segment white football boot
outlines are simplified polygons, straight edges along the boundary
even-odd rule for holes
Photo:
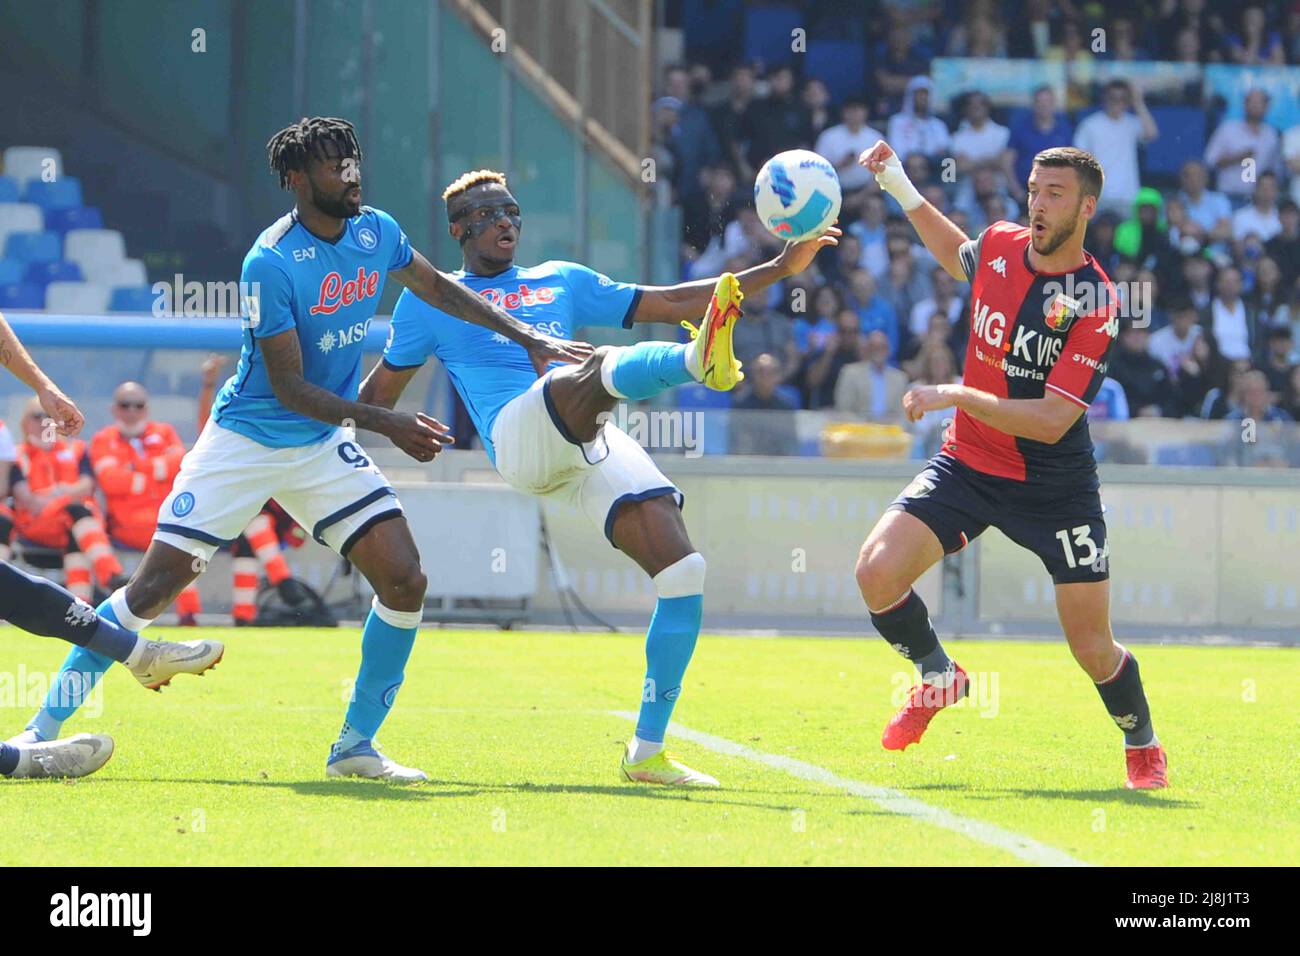
[[[114,740],[108,735],[84,733],[47,742],[19,741],[29,735],[25,733],[8,742],[19,751],[19,763],[9,778],[26,779],[81,777],[94,773],[108,762],[114,751]]]
[[[394,783],[408,784],[428,781],[428,776],[422,770],[401,766],[380,752],[375,741],[363,741],[341,753],[331,753],[326,769],[327,777],[357,777],[390,781]]]
[[[128,669],[144,687],[157,691],[169,684],[173,677],[182,674],[201,675],[221,661],[224,654],[224,644],[214,640],[196,640],[182,643],[147,641],[137,661],[127,665]]]

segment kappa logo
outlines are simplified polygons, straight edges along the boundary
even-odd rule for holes
[[[999,256],[994,259],[989,261],[987,265],[1000,276],[1006,278],[1006,261],[1003,256]]]

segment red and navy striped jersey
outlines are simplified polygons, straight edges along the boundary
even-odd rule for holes
[[[963,383],[996,396],[1017,399],[1042,398],[1049,389],[1087,409],[1105,378],[1110,353],[1119,330],[1115,288],[1091,254],[1073,273],[1038,273],[1029,265],[1030,229],[1004,221],[992,224],[975,239],[962,244],[960,258],[967,277],[972,284],[970,326]],[[1080,416],[1057,444],[1049,444],[1013,436],[958,410],[944,437],[943,451],[980,472],[1032,483],[1096,485],[1096,465],[1085,415]]]

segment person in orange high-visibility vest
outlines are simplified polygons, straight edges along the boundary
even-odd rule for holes
[[[84,441],[63,439],[47,421],[47,416],[35,397],[24,407],[23,426],[24,441],[16,447],[16,458],[9,477],[14,503],[15,536],[35,544],[63,551],[66,586],[74,595],[88,601],[92,598],[91,570],[102,588],[112,591],[123,584],[122,567],[110,545],[94,495],[94,479]]]
[[[90,458],[96,480],[105,498],[107,509],[107,527],[111,540],[120,547],[136,551],[146,551],[155,530],[159,508],[170,491],[186,449],[171,424],[149,420],[149,394],[141,384],[128,381],[118,386],[113,395],[112,414],[115,422],[97,433],[90,443]],[[193,582],[177,596],[176,609],[182,625],[196,625],[201,606],[198,588]]]

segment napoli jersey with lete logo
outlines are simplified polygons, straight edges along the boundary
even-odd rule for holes
[[[433,354],[442,361],[473,420],[489,456],[495,465],[495,451],[490,438],[498,414],[508,402],[531,389],[538,377],[525,349],[496,332],[455,319],[406,291],[398,299],[383,360],[392,369],[419,367]],[[545,334],[569,340],[575,328],[586,326],[620,326],[630,329],[642,291],[635,285],[615,281],[582,265],[561,261],[549,261],[530,268],[514,267],[490,277],[459,271],[451,277]]]
[[[304,380],[349,400],[355,400],[359,391],[363,341],[382,294],[387,273],[410,264],[413,254],[405,233],[388,213],[364,205],[358,215],[346,221],[344,233],[333,242],[311,234],[291,212],[260,235],[244,259],[241,280],[245,300],[244,339],[238,367],[214,400],[212,419],[219,425],[272,448],[312,445],[327,439],[338,427],[289,411],[276,398],[255,340],[296,328],[301,345]]]

